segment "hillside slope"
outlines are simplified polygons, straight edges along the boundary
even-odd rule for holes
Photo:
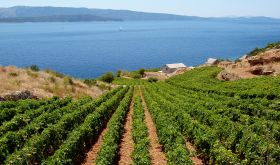
[[[115,88],[96,99],[85,98],[74,101],[68,98],[62,99],[55,98],[46,100],[30,100],[15,102],[0,102],[0,164],[67,164],[112,164],[157,164],[195,165],[208,164],[279,164],[280,160],[280,127],[279,123],[280,119],[279,102],[280,95],[279,76],[265,76],[257,78],[234,81],[221,81],[215,78],[222,69],[217,67],[198,67],[183,74],[172,77],[165,81],[150,82],[139,79],[127,79],[121,82],[127,85]],[[9,76],[15,76],[9,66],[5,72],[9,71]]]
[[[11,93],[17,91],[27,90],[31,92],[36,96],[40,98],[48,98],[54,96],[61,96],[59,97],[71,96],[75,98],[79,98],[83,96],[90,96],[95,98],[101,95],[104,92],[96,86],[91,87],[83,83],[83,81],[68,77],[58,73],[50,70],[44,71],[39,71],[37,72],[30,69],[22,69],[12,66],[4,67],[0,66],[0,83],[1,81],[0,90],[0,96]]]
[[[269,44],[264,48],[257,48],[251,52],[247,55],[239,59],[235,62],[223,61],[218,64],[219,67],[224,68],[224,69],[218,76],[219,79],[228,80],[236,80],[240,79],[253,78],[266,75],[273,75],[275,76],[280,74],[280,42],[277,43]]]

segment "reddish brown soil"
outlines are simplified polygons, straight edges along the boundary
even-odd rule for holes
[[[105,135],[108,130],[106,127],[102,132],[97,141],[92,147],[87,154],[86,158],[82,164],[83,165],[90,165],[95,164],[96,159],[98,151],[99,151],[102,144],[104,135]]]
[[[121,165],[128,165],[132,164],[131,153],[133,152],[134,144],[132,137],[132,132],[131,134],[132,126],[132,115],[133,111],[134,95],[133,97],[130,106],[129,111],[127,115],[125,124],[124,129],[124,133],[122,136],[119,153],[119,160],[118,164]]]
[[[148,110],[145,102],[144,97],[143,98],[141,87],[140,89],[140,93],[142,100],[143,105],[145,113],[145,120],[148,130],[150,142],[150,146],[149,151],[151,157],[151,161],[153,165],[166,165],[167,163],[167,161],[164,152],[162,151],[162,147],[158,142],[158,137],[156,132],[156,128],[153,122],[151,115]]]
[[[192,157],[191,158],[192,160],[194,165],[204,165],[203,161],[196,155],[197,151],[196,149],[190,142],[186,141],[186,146],[187,148],[190,152],[196,154]]]
[[[277,49],[273,48],[260,53],[255,56],[243,58],[238,62],[232,62],[231,64],[224,61],[219,63],[222,63],[217,65],[220,67],[224,69],[217,77],[218,79],[223,80],[236,81],[234,80],[243,79],[255,78],[257,77],[267,75],[261,72],[253,75],[253,71],[257,68],[261,68],[262,71],[271,71],[271,73],[270,74],[275,76],[280,74],[280,49]],[[227,78],[224,77],[225,73],[235,76],[227,76]],[[258,62],[255,64],[253,63]]]

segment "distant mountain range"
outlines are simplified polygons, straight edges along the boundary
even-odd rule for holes
[[[69,22],[92,21],[133,21],[156,20],[221,20],[240,21],[244,20],[251,21],[280,21],[279,19],[277,19],[266,17],[253,17],[223,18],[207,18],[191,16],[186,16],[169,14],[140,12],[125,10],[98,9],[79,8],[57,7],[37,7],[15,6],[17,7],[4,8],[0,8],[0,22],[61,22]]]
[[[0,23],[11,23],[15,22],[19,23],[24,22],[81,22],[100,21],[123,21],[120,19],[118,19],[101,17],[93,15],[54,15],[52,16],[46,16],[28,17],[12,17],[0,18]]]

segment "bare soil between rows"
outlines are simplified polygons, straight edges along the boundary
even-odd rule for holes
[[[128,165],[132,164],[132,160],[131,155],[133,151],[134,145],[134,143],[132,137],[132,131],[131,133],[132,127],[132,117],[134,101],[135,89],[134,92],[132,100],[130,105],[129,110],[127,114],[124,129],[124,133],[123,133],[119,149],[119,156],[118,154],[119,159],[118,164],[121,165]]]
[[[197,151],[195,147],[194,148],[193,144],[187,141],[186,142],[186,146],[189,151],[193,154],[195,155],[191,157],[191,161],[192,160],[194,165],[204,165],[203,160],[197,156]]]
[[[156,133],[156,128],[153,121],[150,113],[149,112],[143,96],[141,88],[140,89],[140,95],[142,100],[142,104],[144,109],[145,115],[145,120],[148,130],[150,142],[150,146],[149,151],[151,158],[151,163],[154,165],[165,165],[167,164],[167,160],[163,151],[162,152],[162,147],[159,143],[158,140],[157,131]]]
[[[98,151],[99,151],[102,144],[104,135],[105,135],[108,130],[107,127],[102,131],[102,132],[100,136],[99,136],[97,141],[92,147],[86,155],[86,157],[83,163],[81,164],[84,165],[90,165],[95,164],[96,159]]]

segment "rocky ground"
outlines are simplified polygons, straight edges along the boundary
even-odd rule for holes
[[[218,66],[225,69],[218,75],[219,79],[223,80],[232,81],[240,79],[252,78],[267,75],[279,75],[280,71],[280,49],[273,48],[268,50],[267,50],[258,54],[254,56],[244,57],[240,59],[235,62],[225,61],[219,62]]]
[[[49,98],[53,96],[58,96],[62,97],[71,96],[74,98],[79,98],[83,96],[90,96],[96,98],[102,94],[105,90],[100,88],[98,85],[88,86],[81,80],[66,76],[53,71],[33,71],[30,69],[24,68],[19,68],[12,66],[4,67],[0,66],[0,100],[17,100],[17,98],[31,98],[35,97],[42,98]]]

